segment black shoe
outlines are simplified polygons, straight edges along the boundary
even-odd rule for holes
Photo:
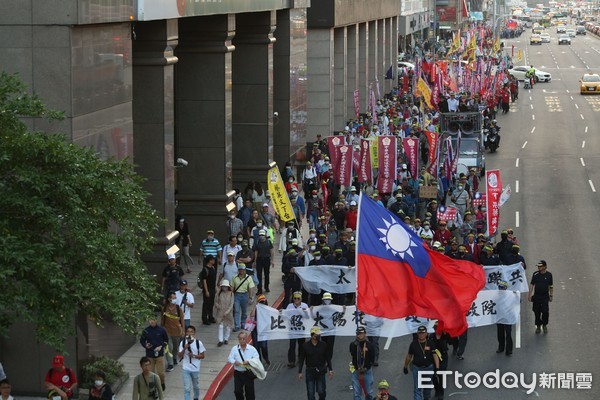
[[[543,325],[543,331],[545,335],[546,333],[547,335],[548,331],[547,325]]]
[[[213,324],[216,323],[216,319],[215,318],[211,318],[210,317],[209,322]]]
[[[268,368],[271,364],[270,361],[266,360],[264,363],[264,368]]]
[[[217,346],[219,347],[223,346],[223,342],[218,342]]]
[[[210,325],[210,322],[208,321],[203,321],[203,325]]]
[[[264,292],[265,290],[265,293],[270,293],[270,289],[269,288],[265,288]]]
[[[541,332],[541,329],[539,325],[537,326],[536,327],[535,333],[538,334]]]
[[[377,367],[378,366],[379,366],[378,360],[377,362],[376,360],[373,364],[373,366]]]
[[[507,351],[506,356],[511,357],[512,355],[513,354],[508,352]]]
[[[168,365],[166,369],[166,372],[172,372],[174,370],[174,366],[172,365]]]
[[[228,345],[228,340],[224,340],[224,344],[227,345]]]
[[[161,383],[161,387],[163,391],[163,393],[166,389],[166,387],[164,383]]]
[[[498,354],[504,352],[504,349],[497,349],[496,352]]]
[[[456,359],[457,358],[459,360],[464,360],[464,357],[461,355],[457,355]]]
[[[289,362],[287,365],[288,368],[294,368],[296,365],[296,363],[294,362]]]

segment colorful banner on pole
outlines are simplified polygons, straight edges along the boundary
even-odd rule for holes
[[[419,77],[417,85],[417,88],[420,93],[422,98],[426,104],[430,109],[434,107],[432,105],[431,102],[431,90],[427,84],[423,79],[423,78]]]
[[[353,93],[354,97],[353,96],[354,102],[354,106],[355,116],[356,114],[357,118],[360,113],[360,93],[359,89],[355,89]]]
[[[486,236],[490,237],[495,235],[497,233],[500,213],[499,204],[500,198],[502,191],[502,185],[499,170],[488,170],[486,173],[486,185],[487,215],[487,221],[488,231]]]
[[[427,171],[432,175],[437,177],[438,163],[438,157],[439,137],[438,133],[430,131],[424,131],[429,145],[428,158],[428,164]]]
[[[295,219],[291,204],[281,176],[276,165],[268,170],[267,183],[270,194],[273,202],[273,206],[278,216],[285,222],[290,221]]]
[[[380,194],[384,194],[391,193],[396,175],[397,163],[397,138],[394,136],[378,136],[379,160],[379,164],[377,188]]]
[[[350,186],[352,181],[352,167],[353,147],[350,145],[342,145],[336,146],[337,160],[337,164],[335,168],[336,181],[341,185]]]
[[[371,160],[370,141],[365,139],[361,139],[360,165],[359,167],[358,180],[359,182],[363,182],[372,183],[373,179]]]
[[[512,192],[511,193],[511,188],[509,183],[504,189],[500,197],[499,203],[499,207],[502,207],[510,197]]]
[[[342,136],[331,136],[327,138],[327,140],[329,153],[331,164],[333,167],[337,167],[337,156],[336,147],[343,144],[344,137]]]
[[[411,137],[403,139],[403,145],[404,151],[407,156],[409,164],[409,169],[412,177],[418,177],[418,152],[419,144],[419,140]]]
[[[379,153],[378,142],[378,137],[369,137],[371,138],[366,138],[369,140],[370,144],[370,155],[371,159],[372,169],[374,169],[378,168],[379,164],[378,157]]]

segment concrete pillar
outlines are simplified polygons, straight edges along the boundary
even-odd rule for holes
[[[196,253],[201,240],[206,237],[206,229],[214,229],[217,237],[223,238],[225,234],[226,205],[229,199],[232,186],[231,174],[232,162],[232,102],[231,87],[232,57],[231,53],[234,49],[231,42],[235,32],[235,17],[228,15],[184,18],[179,20],[180,42],[177,52],[179,59],[176,71],[176,134],[177,156],[186,159],[190,164],[186,167],[178,168],[177,214],[185,216],[190,226],[190,232],[194,246],[192,253]]]
[[[385,77],[387,70],[389,67],[389,62],[387,58],[389,57],[389,49],[387,48],[386,23],[386,19],[378,20],[378,51],[377,55],[378,71],[378,78],[381,96],[384,96],[387,91],[385,90],[386,86],[386,81]]]
[[[273,89],[274,87],[273,112],[278,114],[273,117],[273,157],[279,166],[283,166],[289,160],[290,152],[290,143],[291,109],[290,104],[291,90],[290,67],[291,42],[290,9],[277,10],[276,29],[274,33],[276,41],[273,47]]]
[[[174,81],[174,66],[177,60],[173,53],[178,44],[178,29],[177,20],[161,20],[140,23],[136,25],[136,40],[132,42],[133,82],[133,100],[132,105],[134,145],[134,161],[138,173],[147,178],[143,185],[150,194],[149,201],[161,217],[167,220],[166,226],[160,228],[156,235],[163,236],[174,229],[174,195],[175,191],[174,180],[175,151],[174,146]],[[163,252],[162,263],[165,260]]]
[[[377,20],[373,20],[368,22],[369,29],[368,44],[369,42],[368,61],[368,83],[370,88],[377,97],[376,83],[376,79],[378,76],[378,25]],[[367,102],[367,111],[369,111],[369,105]]]
[[[347,91],[346,96],[347,100],[346,105],[346,113],[348,118],[355,118],[354,101],[354,90],[359,89],[359,79],[358,81],[359,73],[359,33],[358,24],[348,25],[347,30]]]
[[[369,37],[368,23],[360,23],[358,29],[359,52],[358,59],[358,88],[360,91],[360,112],[364,114],[367,110],[368,98],[369,68],[369,50],[368,35]]]
[[[391,39],[392,37],[391,46],[391,52],[392,50],[391,56],[393,61],[394,75],[394,86],[398,86],[398,79],[397,75],[396,70],[397,63],[396,62],[398,55],[398,21],[400,17],[396,16],[391,18]]]
[[[338,131],[343,129],[347,120],[352,114],[347,115],[347,94],[348,90],[347,71],[347,27],[343,27],[334,29],[334,116],[333,129]]]
[[[332,109],[333,109],[334,77],[333,73],[334,57],[334,28],[328,28],[318,29],[317,28],[308,30],[308,49],[307,62],[309,66],[308,73],[308,125],[307,140],[311,141],[315,139],[317,134],[321,133],[324,137],[329,135],[334,130]]]
[[[392,67],[393,79],[389,80],[390,79],[386,80],[385,89],[386,93],[390,91],[395,86],[397,86],[397,59],[393,58],[394,51],[394,47],[393,42],[394,34],[392,28],[392,18],[386,18],[385,21],[386,33],[385,31],[386,42],[385,46],[386,50],[386,54],[385,58],[386,62],[386,68],[389,68],[390,64]]]
[[[233,73],[232,104],[233,104],[232,125],[233,149],[233,183],[241,188],[251,181],[260,182],[265,188],[266,182],[266,173],[269,164],[273,159],[273,45],[275,41],[273,34],[276,22],[276,11],[236,14],[236,33],[233,42],[235,49],[232,59]]]

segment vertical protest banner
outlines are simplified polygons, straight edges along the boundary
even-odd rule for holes
[[[354,109],[356,117],[358,117],[360,113],[360,93],[359,89],[355,89],[353,93],[354,97],[353,96],[354,104]]]
[[[391,193],[396,174],[397,166],[397,138],[394,136],[378,136],[379,156],[379,164],[377,188],[380,194]]]
[[[488,231],[486,236],[490,237],[496,235],[498,228],[500,210],[499,203],[502,190],[502,185],[499,170],[488,170],[486,173],[486,190],[487,212],[487,221]]]
[[[418,176],[418,154],[419,140],[413,137],[403,138],[403,145],[404,151],[408,159],[411,176],[416,177]]]
[[[276,164],[272,162],[271,167],[268,171],[267,182],[268,189],[271,195],[275,211],[280,218],[285,222],[290,221],[295,219],[291,204],[284,185],[283,181]]]
[[[433,176],[437,177],[438,163],[438,154],[439,140],[439,136],[437,132],[429,131],[425,131],[426,137],[429,145],[428,158],[428,164],[427,171]]]
[[[335,170],[336,174],[336,181],[341,185],[350,186],[352,181],[352,167],[353,147],[350,145],[341,145],[336,147],[338,163],[337,169]]]
[[[370,150],[371,164],[373,169],[375,169],[379,167],[378,154],[379,154],[378,147],[378,137],[369,137],[371,138],[366,138],[369,140],[370,144]]]
[[[334,170],[337,168],[337,154],[336,150],[337,146],[341,145],[343,142],[344,137],[342,136],[331,136],[327,138],[327,139],[331,165]]]
[[[360,163],[358,171],[358,181],[361,182],[372,183],[373,181],[372,167],[371,164],[370,141],[366,139],[361,139]]]

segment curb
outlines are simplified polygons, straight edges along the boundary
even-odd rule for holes
[[[204,400],[213,400],[217,399],[221,392],[231,379],[233,375],[233,364],[227,363],[222,369],[213,381],[207,391],[203,399]],[[283,300],[285,292],[282,292],[273,304],[272,307],[279,308]],[[249,343],[253,343],[250,340]]]

